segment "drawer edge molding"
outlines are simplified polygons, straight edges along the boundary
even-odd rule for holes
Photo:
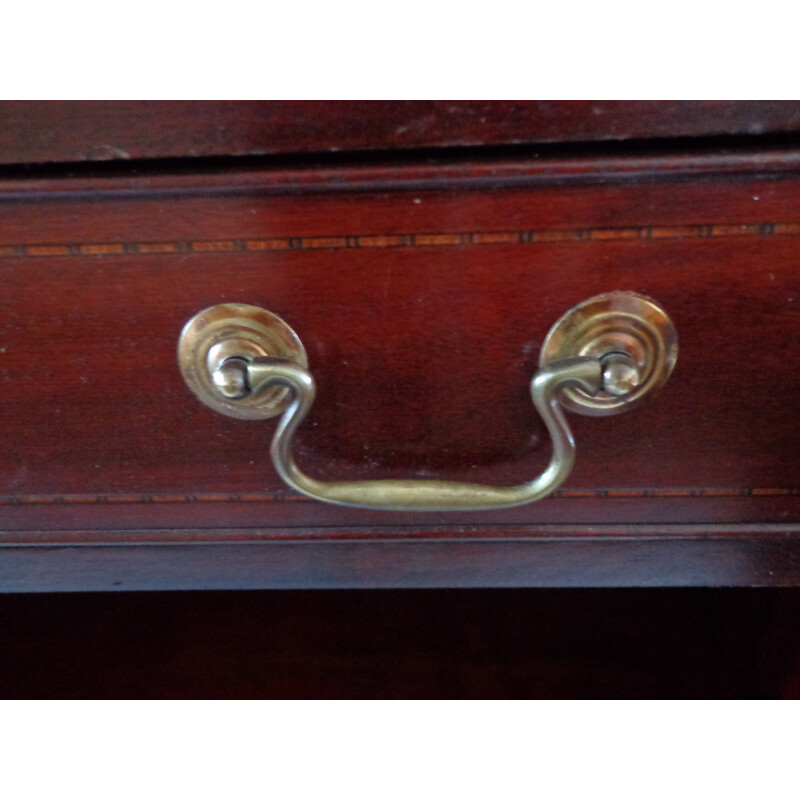
[[[164,200],[171,197],[202,196],[306,194],[474,190],[638,182],[652,180],[684,182],[688,179],[708,179],[739,175],[758,176],[769,179],[796,178],[800,162],[800,150],[779,149],[722,154],[685,154],[601,157],[545,158],[534,157],[500,161],[491,159],[393,165],[341,166],[309,168],[239,168],[181,174],[148,173],[144,167],[138,175],[95,175],[84,177],[0,177],[0,202],[39,202],[53,200],[88,200],[133,199],[145,196]]]
[[[506,541],[446,540],[412,541],[296,541],[225,543],[130,544],[119,547],[90,543],[80,546],[62,544],[0,547],[0,592],[45,592],[228,589],[441,588],[729,586],[791,586],[800,582],[800,535],[758,535],[724,538],[682,538],[540,539]]]

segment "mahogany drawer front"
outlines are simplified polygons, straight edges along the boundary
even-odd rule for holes
[[[0,561],[0,583],[13,589],[39,545],[174,544],[285,544],[280,557],[263,555],[251,578],[243,549],[215,573],[211,554],[172,549],[168,585],[545,585],[690,582],[693,567],[704,582],[794,582],[798,576],[793,537],[800,518],[799,432],[794,415],[800,384],[793,362],[800,335],[800,192],[796,153],[744,155],[376,167],[22,181],[0,184],[0,373],[5,391],[0,410],[0,530],[11,557]],[[331,506],[298,496],[282,485],[267,455],[275,422],[227,419],[200,404],[180,379],[175,350],[183,324],[200,309],[222,302],[254,303],[282,316],[301,336],[318,383],[318,400],[297,436],[296,456],[306,472],[323,479],[438,477],[502,484],[529,480],[547,464],[551,445],[527,393],[545,335],[560,315],[588,297],[613,290],[634,291],[655,298],[673,319],[681,342],[677,366],[666,386],[644,406],[614,418],[570,417],[579,453],[568,483],[545,501],[502,511],[419,513],[383,512]],[[93,588],[113,588],[115,556],[105,550]],[[619,545],[627,554],[604,578],[596,556]],[[381,571],[365,567],[358,544],[380,548]],[[658,551],[674,570],[640,565]],[[664,555],[675,539],[697,556]],[[145,574],[157,558],[150,550],[138,569]],[[755,555],[741,543],[764,546]]]

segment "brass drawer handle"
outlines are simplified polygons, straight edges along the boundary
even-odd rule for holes
[[[288,485],[307,496],[329,503],[364,508],[410,511],[482,510],[516,506],[539,500],[556,490],[570,474],[575,458],[575,443],[562,407],[584,414],[603,416],[629,410],[666,381],[677,358],[677,334],[665,312],[650,299],[629,292],[615,292],[589,299],[563,316],[549,332],[542,349],[539,368],[530,384],[532,400],[552,439],[552,456],[548,466],[535,480],[515,486],[497,486],[442,480],[381,480],[321,482],[303,473],[292,456],[292,437],[314,403],[316,388],[301,341],[283,320],[257,307],[230,303],[204,310],[186,324],[179,343],[179,361],[186,383],[206,405],[231,416],[252,419],[282,414],[270,450],[275,470]]]

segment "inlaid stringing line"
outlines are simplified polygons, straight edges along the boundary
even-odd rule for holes
[[[375,234],[311,237],[236,238],[216,240],[57,244],[0,245],[0,257],[15,258],[156,255],[203,253],[246,253],[281,250],[291,251],[440,247],[462,247],[511,244],[528,245],[564,242],[612,242],[638,240],[670,240],[713,239],[739,237],[800,236],[800,223],[762,223],[627,227],[619,228],[583,228],[482,232]]]

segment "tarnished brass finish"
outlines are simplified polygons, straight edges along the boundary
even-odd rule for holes
[[[564,390],[562,402],[567,409],[586,415],[599,416],[619,414],[639,405],[646,396],[664,384],[675,365],[678,349],[677,332],[666,312],[652,300],[632,292],[617,291],[596,296],[574,307],[560,318],[546,337],[540,356],[541,367],[557,363],[563,359],[581,356],[600,358],[604,363],[604,389],[593,396],[579,388],[571,387]]]
[[[566,386],[577,385],[589,393],[601,389],[602,365],[597,358],[568,359],[539,370],[530,383],[532,400],[551,436],[552,454],[549,465],[539,476],[529,482],[514,486],[496,486],[464,482],[431,480],[380,480],[323,482],[306,475],[297,465],[292,454],[292,440],[296,430],[311,408],[316,394],[314,377],[307,369],[285,360],[269,358],[256,358],[248,365],[249,383],[254,395],[276,385],[292,388],[294,397],[290,407],[281,418],[273,438],[270,451],[275,469],[289,486],[313,498],[339,505],[387,510],[416,511],[482,510],[523,505],[545,497],[562,484],[572,469],[575,458],[575,442],[558,399]]]
[[[278,415],[288,408],[291,401],[287,388],[273,387],[259,396],[252,393],[246,383],[246,373],[238,367],[242,362],[247,363],[254,358],[269,356],[287,359],[304,367],[308,366],[306,352],[300,340],[291,328],[278,316],[252,305],[230,303],[213,306],[198,313],[183,327],[178,346],[178,359],[181,372],[188,386],[204,404],[225,415],[242,419],[264,419]]]
[[[254,420],[284,412],[275,431],[270,451],[275,470],[289,486],[315,499],[334,504],[387,510],[414,511],[482,510],[516,506],[539,500],[557,489],[569,475],[575,461],[575,444],[562,405],[589,416],[621,413],[667,379],[677,355],[677,336],[666,314],[652,301],[631,293],[616,292],[587,300],[562,317],[546,338],[540,367],[530,383],[531,398],[552,439],[552,455],[548,467],[534,480],[515,486],[495,486],[463,482],[430,480],[319,481],[303,473],[292,456],[292,437],[314,403],[316,387],[300,341],[288,325],[274,315],[252,306],[231,304],[212,307],[195,316],[184,329],[179,346],[179,359],[186,382],[205,404],[231,416]]]

